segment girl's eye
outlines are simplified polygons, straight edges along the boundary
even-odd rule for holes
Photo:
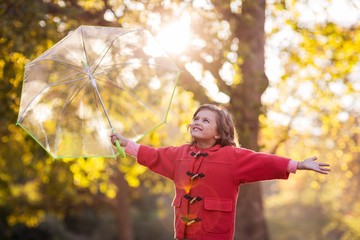
[[[204,122],[209,123],[209,120],[207,119],[205,119]]]

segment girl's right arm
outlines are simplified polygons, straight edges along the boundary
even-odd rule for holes
[[[165,177],[172,179],[174,174],[174,168],[175,164],[174,157],[176,154],[177,150],[173,147],[158,148],[154,148],[149,146],[143,145],[138,144],[126,138],[118,133],[114,133],[110,135],[112,144],[115,145],[115,141],[118,140],[121,146],[125,147],[125,151],[136,158],[138,163],[142,165],[147,167],[154,172],[159,174]]]
[[[121,146],[126,147],[126,146],[129,141],[129,139],[125,138],[125,137],[118,133],[114,133],[116,132],[113,133],[110,135],[111,141],[114,146],[116,146],[115,141],[117,140],[119,141]]]
[[[136,159],[140,146],[140,145],[126,138],[120,134],[118,133],[114,133],[110,135],[111,141],[114,146],[116,146],[116,145],[115,141],[118,140],[121,146],[126,148],[125,149],[126,153],[131,155],[135,157]]]

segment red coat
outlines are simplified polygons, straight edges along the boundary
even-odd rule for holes
[[[195,156],[194,154],[200,152],[193,146],[188,144],[178,147],[168,147],[156,149],[145,145],[141,145],[137,156],[137,161],[142,165],[146,166],[156,173],[170,179],[174,182],[176,190],[176,195],[172,204],[175,210],[175,238],[180,239],[203,240],[230,240],[234,238],[235,215],[237,198],[240,184],[273,179],[287,179],[289,175],[287,169],[290,159],[268,154],[260,153],[245,149],[228,146],[224,147],[218,145],[206,150]]]

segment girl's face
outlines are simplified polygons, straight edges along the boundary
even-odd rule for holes
[[[217,131],[217,117],[216,113],[210,110],[204,109],[200,111],[199,111],[195,117],[194,117],[190,126],[190,133],[192,137],[196,140],[196,145],[201,148],[208,148],[214,146],[216,142],[220,137],[220,136]]]

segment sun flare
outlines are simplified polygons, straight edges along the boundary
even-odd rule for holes
[[[171,23],[167,25],[160,31],[156,37],[160,44],[165,48],[168,53],[178,55],[185,51],[189,45],[192,33],[190,28],[191,24],[191,20],[189,15],[184,14],[180,19]]]

